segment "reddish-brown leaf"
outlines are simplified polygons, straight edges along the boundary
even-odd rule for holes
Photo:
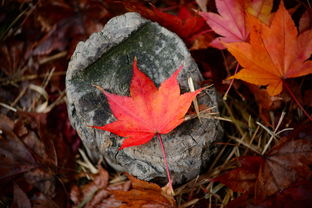
[[[240,164],[240,167],[234,169],[226,173],[221,176],[214,178],[213,181],[218,181],[224,184],[236,192],[247,193],[253,192],[255,187],[255,183],[257,179],[258,174],[260,167],[263,162],[262,158],[258,156],[247,156],[245,157],[240,157],[236,159]]]
[[[175,207],[175,202],[174,198],[170,195],[168,195],[156,184],[143,181],[139,180],[134,177],[130,175],[126,176],[131,180],[132,184],[133,189],[132,189],[128,191],[111,191],[111,192],[117,200],[120,200],[123,204],[119,207],[124,208],[139,208],[143,207],[150,208],[154,207],[165,208],[171,208]]]
[[[169,78],[162,83],[158,89],[150,78],[140,71],[137,66],[136,60],[134,60],[133,67],[133,76],[130,87],[130,93],[131,97],[114,95],[99,87],[98,87],[104,94],[107,98],[111,109],[114,115],[118,120],[112,123],[102,126],[91,126],[94,128],[111,132],[125,138],[120,149],[132,146],[140,145],[146,143],[152,139],[155,134],[167,134],[179,125],[184,121],[184,117],[191,104],[192,101],[195,97],[202,89],[180,95],[180,88],[177,79],[178,73],[182,70],[182,66]]]
[[[299,32],[301,33],[307,30],[308,30],[312,29],[312,8],[308,8],[305,12],[300,19],[299,26]]]
[[[252,84],[246,83],[246,84],[251,92],[253,94],[258,105],[259,113],[260,118],[266,123],[268,124],[270,123],[270,119],[269,114],[271,109],[272,110],[274,106],[279,106],[278,103],[278,101],[274,102],[275,101],[274,97],[270,96],[266,90],[264,89],[262,89],[257,86]]]
[[[73,171],[70,168],[70,160],[73,156],[58,133],[49,130],[46,124],[46,114],[35,114],[18,112],[19,118],[14,122],[1,114],[0,119],[0,128],[3,132],[0,136],[0,183],[5,183],[9,187],[13,182],[19,185],[24,192],[29,195],[32,205],[37,201],[42,204],[46,203],[51,204],[53,203],[60,206],[66,206],[66,201],[63,200],[65,195],[64,185],[59,183],[65,183],[68,175]],[[20,194],[19,190],[16,188],[16,193]],[[41,195],[46,198],[39,197]]]
[[[0,176],[0,182],[8,181],[20,174],[24,173],[32,169],[37,167],[35,159],[29,150],[21,140],[15,135],[13,131],[14,125],[13,121],[6,117],[7,116],[0,115],[0,128],[2,131],[2,135],[0,135]]]
[[[195,36],[192,47],[191,46],[190,50],[196,50],[205,49],[209,47],[211,43],[214,38],[214,37],[211,33],[207,34],[209,33],[205,33],[203,34],[202,34]]]
[[[40,6],[37,12],[37,20],[41,25],[43,30],[48,32],[33,46],[36,47],[32,50],[32,54],[37,55],[46,55],[55,50],[61,51],[74,48],[78,42],[86,38],[93,33],[101,30],[104,24],[109,19],[110,15],[103,2],[88,0],[82,0],[73,2],[55,1],[49,1],[41,5]],[[70,51],[71,54],[74,51]]]
[[[109,176],[108,172],[99,165],[98,167],[99,173],[92,176],[91,176],[93,180],[89,183],[79,187],[79,186],[74,185],[71,190],[70,195],[71,200],[73,201],[77,208],[80,204],[85,204],[85,207],[118,207],[121,203],[117,201],[111,197],[109,191],[106,189],[108,188]],[[112,206],[114,203],[117,206]]]
[[[99,173],[93,176],[93,181],[85,185],[79,187],[75,185],[71,191],[71,199],[74,203],[76,208],[82,205],[87,208],[90,207],[106,208],[119,207],[131,207],[135,208],[146,207],[175,207],[175,202],[172,196],[168,195],[156,184],[142,181],[128,174],[126,174],[130,181],[126,181],[122,183],[116,184],[109,184],[109,178],[108,172],[99,165]]]
[[[247,194],[241,196],[230,202],[227,206],[227,208],[241,208],[245,207],[262,208],[304,208],[308,207],[312,202],[312,183],[309,179],[309,181],[303,181],[299,183],[295,184],[281,192],[278,192],[264,201],[257,201],[250,199]]]
[[[302,180],[306,180],[310,179],[312,173],[309,167],[312,163],[312,141],[310,140],[298,139],[300,140],[291,140],[284,138],[275,146],[271,149],[269,153],[264,156],[265,160],[262,166],[260,166],[259,174],[255,186],[255,194],[256,198],[260,200],[277,192],[283,190],[288,187],[292,184]]]
[[[150,19],[157,22],[161,25],[176,33],[188,44],[192,43],[196,38],[195,36],[208,29],[205,22],[203,18],[196,14],[192,9],[185,6],[179,6],[179,10],[177,15],[170,14],[162,11],[152,5],[152,9],[147,8],[146,6],[141,3],[137,2],[134,3],[125,1],[123,3],[126,8],[131,11],[134,11],[139,13],[146,18]]]
[[[235,191],[254,195],[257,200],[262,200],[280,191],[282,191],[298,181],[309,180],[312,173],[309,167],[312,163],[312,140],[300,139],[295,140],[284,138],[266,154],[262,156],[250,156],[238,158],[242,166],[214,179],[225,184]]]
[[[13,201],[12,208],[32,208],[30,200],[24,191],[16,184],[14,184],[13,189]]]

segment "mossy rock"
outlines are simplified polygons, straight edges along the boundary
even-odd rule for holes
[[[186,78],[191,77],[196,84],[203,80],[197,66],[183,42],[177,35],[160,26],[156,23],[146,20],[136,13],[127,13],[110,20],[101,32],[93,34],[87,41],[79,43],[69,64],[66,79],[66,87],[69,117],[72,125],[77,131],[91,158],[96,161],[102,158],[112,167],[119,171],[125,171],[144,180],[150,180],[167,181],[162,152],[159,143],[155,138],[146,144],[127,148],[117,151],[124,139],[111,133],[91,128],[87,125],[101,126],[116,120],[111,112],[105,96],[92,85],[98,85],[110,92],[121,95],[129,95],[129,86],[132,75],[132,65],[134,57],[138,57],[138,67],[151,78],[157,86],[171,75],[181,64],[185,65],[179,75],[178,79],[182,92],[189,91]],[[201,123],[197,118],[184,123],[168,134],[162,136],[167,154],[170,171],[176,184],[184,182],[197,176],[213,158],[217,147],[212,143],[222,138],[222,129],[218,120],[210,119],[202,119]],[[211,87],[199,96],[199,102],[208,106],[217,106],[216,92]]]

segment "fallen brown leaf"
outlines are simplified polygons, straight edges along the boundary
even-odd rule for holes
[[[312,163],[312,141],[307,139],[289,139],[285,137],[279,140],[281,141],[276,145],[266,154],[262,156],[251,156],[241,157],[237,159],[240,163],[241,167],[232,170],[214,179],[214,181],[218,181],[230,187],[234,191],[254,195],[256,200],[265,200],[266,198],[283,190],[298,182],[310,179],[312,173],[309,167]]]
[[[108,172],[99,165],[99,173],[92,176],[93,180],[89,183],[79,187],[80,186],[75,185],[72,187],[71,194],[71,199],[74,203],[75,207],[79,207],[83,206],[87,208],[90,207],[108,208],[117,207],[124,208],[122,207],[143,208],[153,207],[166,208],[171,208],[175,207],[175,201],[173,197],[166,194],[157,184],[151,183],[137,179],[129,174],[126,174],[130,181],[126,181],[122,183],[118,184],[109,184],[109,177]]]

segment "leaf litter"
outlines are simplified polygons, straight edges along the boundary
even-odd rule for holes
[[[108,172],[99,165],[98,168],[99,172],[90,177],[94,178],[91,182],[81,186],[73,186],[71,192],[71,199],[74,203],[76,207],[104,207],[102,208],[111,207],[131,207],[135,208],[146,207],[166,207],[171,208],[175,207],[175,201],[173,197],[162,190],[157,184],[151,183],[137,179],[131,175],[127,174],[126,175],[129,180],[116,183],[109,183],[109,176]]]
[[[69,58],[78,41],[87,38],[92,32],[100,30],[109,18],[130,10],[139,12],[144,16],[165,26],[182,37],[191,51],[193,57],[206,77],[205,83],[213,84],[222,96],[228,85],[227,81],[222,82],[237,65],[235,58],[225,50],[221,51],[212,48],[215,36],[221,35],[215,41],[226,37],[209,26],[209,21],[196,13],[201,10],[210,14],[218,12],[221,19],[227,15],[219,4],[237,4],[240,12],[236,18],[244,17],[246,21],[239,25],[247,31],[238,42],[224,44],[251,44],[256,28],[249,28],[255,21],[256,27],[262,25],[258,37],[263,37],[264,31],[277,35],[272,28],[281,10],[276,10],[280,5],[276,1],[262,0],[246,1],[249,6],[238,0],[197,1],[200,7],[195,2],[157,1],[153,1],[154,5],[142,4],[142,1],[131,1],[131,5],[114,1],[97,2],[90,0],[81,0],[77,2],[49,1],[32,4],[28,1],[2,2],[4,19],[9,17],[7,6],[12,11],[22,14],[14,22],[2,31],[0,36],[5,38],[0,51],[1,68],[0,77],[0,149],[1,155],[0,182],[7,187],[0,195],[1,204],[16,207],[66,207],[73,203],[77,206],[93,206],[130,207],[140,203],[144,207],[249,207],[304,207],[311,202],[311,134],[311,123],[307,121],[302,113],[284,91],[273,96],[264,88],[238,81],[233,84],[234,90],[229,91],[228,98],[219,108],[226,131],[223,142],[218,143],[220,149],[214,160],[204,172],[195,179],[174,188],[175,196],[166,195],[166,189],[150,183],[136,181],[132,176],[128,176],[130,180],[106,167],[93,168],[94,174],[89,173],[90,164],[81,162],[81,157],[77,155],[76,161],[80,161],[74,170],[74,157],[80,142],[68,121],[62,92],[64,88],[63,80]],[[311,29],[311,10],[306,2],[284,0],[285,8],[293,8],[290,13],[284,8],[283,14],[287,21],[297,23],[299,34],[296,39]],[[282,77],[300,103],[310,114],[311,75],[302,76],[298,71],[300,77]],[[303,55],[295,58],[302,60],[300,64],[308,65],[311,52],[308,48],[310,44],[305,44]],[[31,84],[38,87],[48,95],[47,99],[43,95],[28,88]],[[199,106],[199,115],[209,113],[209,108]],[[298,30],[292,23],[285,26],[291,31]],[[58,125],[56,120],[67,120],[65,125]],[[40,106],[44,113],[26,113],[36,111]],[[250,15],[256,16],[259,20],[250,20]],[[196,118],[191,113],[188,118]],[[297,40],[290,38],[290,43]],[[235,18],[228,21],[235,22]]]

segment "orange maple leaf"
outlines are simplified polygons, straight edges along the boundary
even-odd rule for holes
[[[293,78],[306,75],[312,73],[312,60],[306,60],[310,57],[312,50],[312,30],[308,30],[302,33],[298,37],[298,33],[294,23],[284,6],[282,0],[278,10],[274,16],[271,25],[268,26],[261,22],[256,18],[250,15],[248,17],[250,24],[250,43],[245,42],[225,43],[226,47],[244,68],[236,74],[228,78],[229,79],[237,78],[257,85],[267,85],[267,92],[272,96],[279,94],[282,90],[283,84],[283,80],[289,78]]]
[[[177,79],[178,74],[182,70],[182,66],[169,78],[162,83],[159,88],[156,87],[152,80],[138,69],[136,58],[133,63],[133,76],[130,87],[130,93],[131,97],[125,96],[114,95],[97,86],[98,89],[102,91],[107,98],[112,112],[118,120],[112,123],[102,126],[91,126],[95,128],[111,132],[122,137],[126,137],[122,144],[121,149],[132,146],[140,145],[146,143],[152,139],[155,134],[167,134],[179,125],[184,121],[184,117],[190,106],[192,101],[195,97],[202,89],[180,95],[180,88]]]

